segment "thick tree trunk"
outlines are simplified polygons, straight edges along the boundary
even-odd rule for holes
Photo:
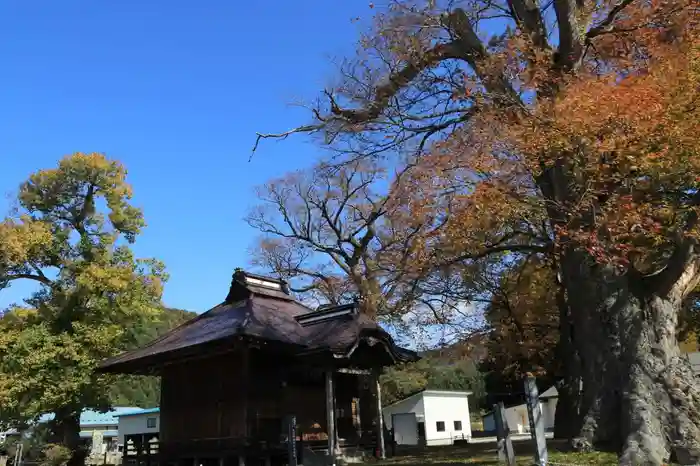
[[[579,404],[581,387],[580,362],[573,340],[573,328],[570,310],[566,301],[566,293],[563,286],[559,286],[557,293],[557,301],[559,312],[559,341],[556,353],[556,377],[559,381],[557,388],[558,394],[557,407],[555,412],[554,437],[558,439],[570,439],[576,435],[576,431],[580,426]]]
[[[572,378],[567,377],[560,381],[557,387],[558,393],[554,424],[554,438],[570,440],[577,435],[577,430],[580,426],[579,401],[580,397],[579,388],[579,380],[572,380]]]
[[[612,269],[591,265],[588,257],[572,253],[562,268],[574,329],[573,344],[579,357],[583,388],[580,400],[580,415],[573,444],[582,449],[594,447],[615,448],[621,452],[621,465],[658,465],[672,459],[682,464],[700,464],[700,391],[687,361],[680,353],[676,336],[681,300],[659,295],[640,278],[616,275]]]
[[[59,444],[67,448],[71,451],[71,456],[66,466],[83,466],[87,455],[87,452],[83,446],[80,437],[80,410],[66,409],[58,409],[53,420],[50,425],[51,433],[51,443]]]

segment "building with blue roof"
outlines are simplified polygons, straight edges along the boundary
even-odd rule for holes
[[[138,412],[142,410],[140,407],[116,407],[105,413],[93,410],[85,410],[81,413],[80,420],[80,427],[103,426],[112,426],[116,427],[118,423],[118,416],[124,414]],[[38,421],[40,423],[45,423],[54,419],[54,413],[49,413],[41,416]]]
[[[119,437],[118,442],[123,448],[122,452],[124,459],[123,464],[126,466],[135,466],[139,464],[139,456],[143,454],[146,449],[151,454],[157,454],[159,446],[160,426],[160,408],[151,408],[125,413],[118,415],[118,431]]]
[[[103,456],[106,453],[117,453],[119,443],[118,439],[119,435],[118,430],[119,416],[131,414],[140,412],[145,410],[138,407],[115,407],[107,412],[101,412],[94,410],[85,410],[81,413],[80,420],[80,437],[89,441],[91,445],[90,454],[91,457]],[[39,417],[37,423],[41,424],[46,423],[54,419],[55,413],[48,413]],[[15,428],[4,433],[0,434],[0,438],[5,437],[18,436],[21,434]]]
[[[139,408],[133,411],[117,414],[116,417],[123,417],[141,415],[154,413],[158,413],[160,412],[160,408],[156,407],[157,408],[141,409]]]

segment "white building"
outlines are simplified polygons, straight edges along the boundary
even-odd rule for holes
[[[700,376],[700,352],[689,352],[691,353],[686,353],[685,356],[688,360],[690,362],[691,368],[696,376]]]
[[[510,432],[519,434],[526,433],[530,431],[529,417],[526,403],[505,408],[505,415]],[[555,414],[558,396],[557,388],[553,386],[539,395],[540,402],[540,406],[543,416],[545,430],[552,430],[554,427]],[[494,432],[496,429],[494,413],[490,412],[483,417],[483,429],[487,432]]]
[[[455,440],[470,439],[471,435],[470,415],[468,397],[472,392],[437,390],[424,390],[407,398],[384,407],[382,411],[386,427],[394,433],[394,438],[398,445],[411,445],[424,444],[429,446],[436,445],[448,445],[453,444]]]
[[[160,412],[159,408],[154,408],[150,409],[146,409],[125,413],[118,416],[118,436],[120,445],[126,445],[127,436],[130,437],[136,435],[142,436],[146,435],[150,437],[154,434],[159,433],[160,425]]]

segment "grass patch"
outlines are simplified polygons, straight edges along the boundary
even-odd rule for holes
[[[424,465],[439,466],[450,466],[458,464],[485,465],[499,465],[495,443],[480,443],[461,446],[429,447],[422,449],[418,449],[398,451],[396,455],[383,461],[378,461],[372,464],[379,466],[420,466]],[[549,463],[553,465],[592,465],[599,466],[618,465],[618,460],[615,454],[603,452],[585,453],[578,453],[561,451],[564,444],[549,440],[548,445]],[[517,441],[513,443],[517,465],[534,465],[534,456],[532,446],[529,441]]]

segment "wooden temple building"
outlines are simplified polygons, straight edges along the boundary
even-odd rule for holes
[[[106,360],[98,370],[108,373],[159,375],[161,379],[160,429],[157,447],[135,445],[132,458],[125,450],[124,463],[136,466],[230,466],[286,464],[334,464],[340,457],[384,453],[378,374],[382,367],[419,359],[415,353],[396,346],[389,334],[351,305],[310,309],[291,297],[285,282],[236,270],[225,301],[143,347]]]

